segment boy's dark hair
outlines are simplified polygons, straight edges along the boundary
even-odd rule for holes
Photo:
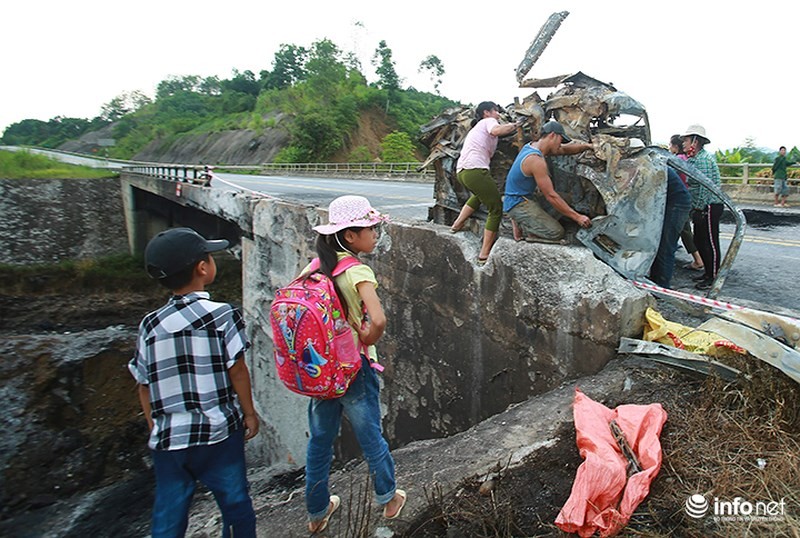
[[[670,140],[670,144],[675,145],[678,149],[679,147],[679,153],[683,153],[683,145],[682,147],[683,138],[682,136],[678,134],[673,134]]]
[[[207,254],[199,260],[197,260],[184,269],[174,274],[157,280],[161,285],[170,290],[176,290],[185,287],[192,280],[195,268],[202,261],[210,261],[211,254]]]

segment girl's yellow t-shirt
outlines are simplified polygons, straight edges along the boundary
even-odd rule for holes
[[[361,348],[358,333],[353,327],[360,327],[363,321],[362,304],[361,298],[356,287],[359,283],[366,282],[371,282],[377,288],[378,284],[373,270],[365,264],[361,263],[348,269],[342,274],[334,278],[342,296],[340,300],[346,301],[348,313],[348,321],[351,326],[351,330],[357,348]],[[378,361],[376,349],[374,345],[370,345],[367,349],[370,361]],[[337,252],[339,261],[352,254],[343,252]],[[308,272],[310,265],[303,269],[303,273]]]

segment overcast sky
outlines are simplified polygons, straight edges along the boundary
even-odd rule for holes
[[[375,80],[370,60],[380,40],[386,40],[404,85],[433,92],[431,80],[416,70],[427,55],[437,55],[446,70],[440,90],[445,97],[468,103],[493,100],[504,106],[532,92],[517,87],[515,71],[533,38],[551,13],[566,10],[570,13],[529,76],[542,78],[580,71],[615,86],[643,104],[648,110],[654,142],[663,143],[695,122],[705,126],[713,150],[741,146],[750,137],[759,147],[800,146],[797,59],[800,26],[800,3],[768,0],[743,5],[705,1],[667,3],[628,0],[527,2],[500,1],[477,3],[409,0],[392,3],[356,0],[285,2],[178,0],[98,1],[29,0],[4,4],[0,40],[3,81],[0,85],[0,132],[12,123],[29,118],[47,120],[55,116],[91,118],[100,114],[102,105],[123,92],[138,90],[152,97],[159,82],[170,76],[194,75],[230,78],[232,69],[258,71],[271,68],[274,54],[282,43],[305,46],[326,37],[344,50],[358,53],[369,81]]]

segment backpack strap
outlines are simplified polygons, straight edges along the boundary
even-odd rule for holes
[[[362,263],[356,258],[352,256],[347,256],[338,262],[336,266],[332,272],[332,276],[336,277],[340,275],[350,268]],[[308,270],[303,276],[319,271],[320,267],[320,262],[319,258],[314,258],[310,263]]]

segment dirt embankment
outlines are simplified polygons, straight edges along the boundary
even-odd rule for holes
[[[10,536],[113,536],[105,531],[117,528],[117,535],[131,535],[118,519],[120,510],[125,510],[137,524],[148,516],[152,490],[145,420],[141,415],[134,382],[125,366],[134,353],[137,325],[143,316],[163,304],[170,293],[147,278],[136,259],[124,264],[116,260],[112,270],[90,270],[87,264],[32,268],[1,268],[0,273],[0,354],[0,393],[4,401],[0,414],[5,429],[0,444],[0,534]],[[241,264],[233,258],[220,258],[218,280],[210,290],[216,299],[239,302],[241,295]],[[64,525],[63,534],[48,534]],[[140,504],[132,508],[131,496]],[[99,534],[89,529],[104,529]]]

